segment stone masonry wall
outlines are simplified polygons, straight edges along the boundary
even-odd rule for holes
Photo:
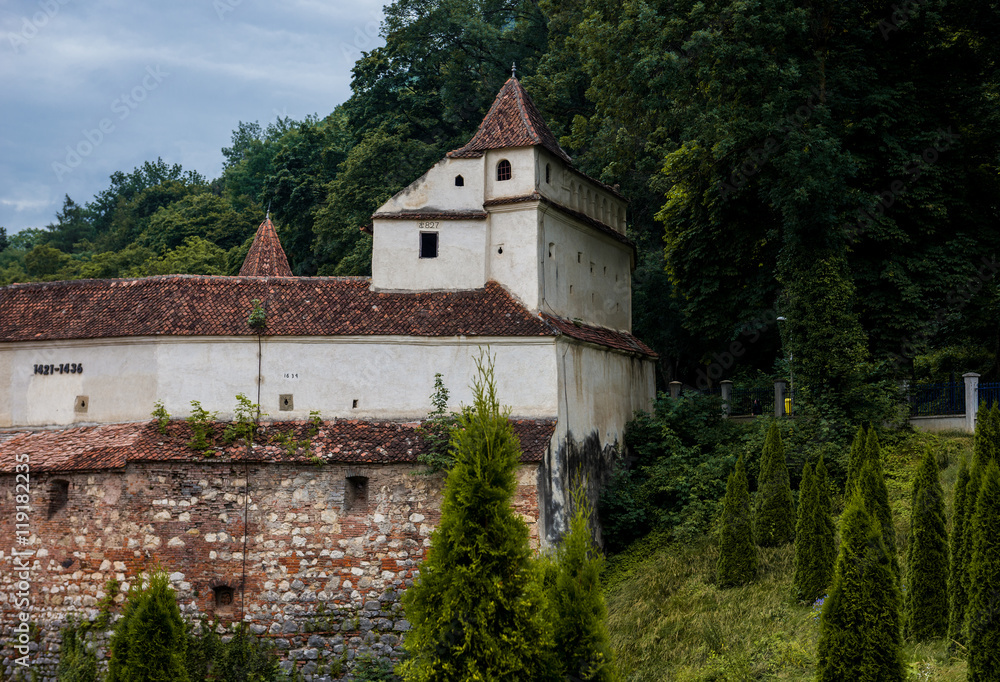
[[[58,656],[59,629],[69,617],[94,619],[107,582],[115,578],[125,591],[139,573],[160,566],[169,573],[185,618],[218,618],[227,625],[240,619],[246,477],[243,465],[206,460],[197,462],[129,464],[125,471],[32,475],[28,520],[30,545],[17,546],[15,529],[15,480],[4,475],[0,497],[5,512],[0,520],[0,613],[2,677],[10,680],[17,672],[14,628],[20,621],[19,576],[12,550],[30,551],[28,575],[31,625],[29,668],[43,679],[52,678]],[[289,665],[297,664],[307,680],[335,680],[358,654],[399,659],[402,639],[408,627],[398,596],[411,584],[429,544],[430,533],[439,520],[443,475],[427,475],[423,466],[408,464],[360,466],[251,464],[250,471],[249,527],[246,552],[245,618],[254,634],[271,639]],[[538,547],[537,465],[522,465],[514,507],[529,524],[533,546]],[[233,604],[217,607],[216,589],[222,593],[233,589]],[[61,482],[68,482],[68,499],[58,509]],[[361,499],[360,477],[367,478],[367,505]]]

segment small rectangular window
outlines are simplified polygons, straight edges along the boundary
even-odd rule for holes
[[[346,478],[345,493],[345,511],[352,512],[363,512],[367,510],[368,506],[368,478],[363,476],[350,476]]]
[[[436,258],[438,255],[438,233],[434,232],[420,232],[420,258]]]

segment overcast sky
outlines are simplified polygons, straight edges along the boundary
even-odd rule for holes
[[[107,186],[110,173],[129,170],[157,157],[214,178],[221,172],[222,154],[240,120],[267,123],[280,115],[300,119],[309,114],[325,115],[350,95],[351,68],[361,52],[383,42],[377,36],[384,0],[285,0],[277,4],[256,0],[178,0],[154,3],[147,0],[0,0],[0,224],[12,233],[26,227],[43,227],[53,221],[66,193],[81,205]]]

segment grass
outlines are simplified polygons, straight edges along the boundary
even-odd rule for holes
[[[812,680],[815,676],[815,656],[819,630],[819,609],[796,601],[792,595],[793,545],[771,550],[760,549],[761,571],[758,581],[744,587],[721,590],[715,586],[716,542],[712,536],[685,545],[665,543],[662,536],[650,536],[609,561],[605,583],[612,645],[624,677],[631,682],[733,682],[749,680]],[[935,448],[944,467],[940,473],[950,509],[951,495],[960,456],[971,454],[972,437],[961,433],[938,436],[911,434],[885,446],[887,482],[899,539],[901,564],[905,559],[912,479],[928,444]],[[950,657],[945,640],[926,643],[907,642],[905,653],[912,680],[958,681],[966,679],[966,662]]]

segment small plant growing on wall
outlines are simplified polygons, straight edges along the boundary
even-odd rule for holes
[[[192,449],[209,454],[211,443],[209,439],[213,437],[213,423],[217,417],[218,413],[205,410],[201,405],[199,401],[191,401],[192,410],[191,414],[186,420],[192,431],[192,439],[188,444]]]
[[[423,440],[426,446],[426,451],[418,455],[418,460],[431,467],[432,471],[448,471],[454,464],[455,460],[450,448],[451,433],[455,430],[458,420],[456,414],[446,411],[450,393],[443,381],[442,373],[435,373],[434,382],[434,388],[430,399],[434,409],[430,412],[426,421],[416,430]]]
[[[260,299],[252,299],[252,308],[247,320],[250,327],[259,332],[263,330],[266,325],[266,312]]]
[[[154,404],[154,409],[150,415],[157,421],[157,429],[163,436],[167,433],[166,428],[170,420],[170,414],[166,411],[162,401],[157,400]]]
[[[227,445],[241,439],[247,445],[252,444],[258,419],[262,415],[259,405],[251,402],[247,396],[241,393],[236,396],[237,404],[234,410],[234,421],[225,428],[223,437]]]

